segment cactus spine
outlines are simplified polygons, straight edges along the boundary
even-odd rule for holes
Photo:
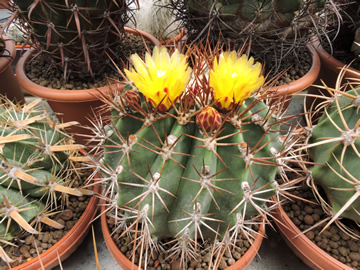
[[[261,65],[244,56],[240,57],[235,51],[219,53],[214,59],[212,54],[198,48],[192,48],[193,70],[188,67],[185,56],[176,51],[169,55],[165,48],[154,47],[153,55],[147,54],[144,61],[134,54],[131,59],[136,70],[125,70],[127,76],[140,91],[141,103],[126,105],[126,95],[134,96],[134,89],[129,95],[126,91],[107,103],[112,109],[112,122],[104,127],[95,127],[98,143],[95,153],[100,153],[98,167],[102,171],[103,179],[109,183],[106,192],[111,204],[119,214],[115,219],[126,228],[123,234],[138,229],[144,239],[141,243],[145,256],[150,254],[151,250],[158,242],[176,238],[178,242],[173,248],[174,260],[178,254],[183,264],[198,252],[200,240],[218,237],[219,241],[228,237],[233,245],[240,230],[247,232],[246,222],[260,223],[267,219],[267,209],[266,202],[279,190],[274,183],[275,175],[278,173],[286,143],[280,141],[279,126],[276,116],[278,102],[269,107],[264,101],[272,96],[262,85],[264,81]],[[190,74],[194,77],[189,84]]]

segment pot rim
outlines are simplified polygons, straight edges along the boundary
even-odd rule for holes
[[[102,187],[98,184],[94,186],[93,191],[96,193],[91,197],[88,204],[83,213],[75,224],[60,240],[47,250],[38,256],[24,263],[10,269],[17,270],[21,270],[42,269],[43,266],[45,270],[46,269],[50,269],[59,265],[59,260],[63,261],[69,257],[77,248],[81,244],[85,237],[89,229],[98,208],[99,197],[95,195],[100,193]]]
[[[101,226],[105,242],[108,249],[112,256],[119,265],[125,270],[132,269],[132,263],[119,249],[110,234],[110,231],[107,225],[106,218],[106,214],[101,214]],[[257,254],[263,240],[265,233],[265,227],[264,223],[261,223],[256,237],[252,244],[244,255],[232,265],[224,270],[234,270],[245,269],[252,261]],[[105,213],[106,204],[101,202],[101,212]],[[138,268],[142,270],[142,268]]]
[[[20,57],[16,66],[16,75],[22,88],[23,88],[32,95],[48,100],[62,102],[85,102],[92,101],[100,99],[105,96],[114,88],[121,91],[124,87],[124,83],[115,83],[110,86],[105,86],[93,89],[71,90],[62,90],[49,88],[41,86],[31,81],[26,75],[25,69],[25,65],[29,59],[33,51],[34,50],[29,50]],[[145,32],[138,29],[128,28],[130,27],[124,27],[125,31],[130,33],[141,36],[153,43],[155,45],[160,45],[160,42],[153,36]]]
[[[321,63],[319,55],[315,49],[312,45],[313,44],[307,43],[306,47],[308,51],[311,55],[311,60],[312,64],[310,70],[302,77],[288,84],[270,87],[269,91],[274,92],[275,96],[291,95],[295,94],[303,90],[304,90],[313,84],[317,78],[320,71]]]
[[[5,44],[5,49],[4,53],[7,53],[9,57],[0,57],[0,74],[2,73],[10,66],[14,59],[16,55],[16,48],[14,43],[13,40],[9,39],[5,34],[1,34],[1,39],[3,39]]]
[[[331,256],[324,251],[315,244],[303,234],[302,234],[300,230],[291,220],[283,209],[280,204],[275,210],[273,214],[274,218],[274,221],[278,228],[286,243],[303,262],[313,269],[335,269],[352,270],[352,268],[342,263]],[[274,201],[277,201],[276,197],[272,197]]]
[[[323,63],[327,63],[328,66],[333,66],[337,68],[339,73],[342,68],[346,67],[347,71],[348,72],[355,73],[359,73],[359,70],[357,70],[351,67],[337,59],[333,56],[329,54],[321,44],[320,40],[318,36],[313,36],[310,40],[311,45],[313,46],[316,51],[317,51],[320,58]]]

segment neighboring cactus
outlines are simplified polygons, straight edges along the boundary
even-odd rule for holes
[[[308,144],[301,148],[307,148],[311,159],[316,165],[311,169],[313,181],[313,187],[324,206],[324,209],[329,209],[329,213],[331,218],[324,230],[333,222],[343,218],[350,219],[358,223],[360,222],[360,125],[360,87],[347,92],[342,92],[330,89],[328,91],[332,94],[332,98],[326,98],[321,107],[324,111],[316,126],[312,127]],[[322,198],[322,193],[316,189],[319,185],[326,194],[326,198]]]
[[[36,49],[35,57],[38,54],[45,54],[47,61],[63,72],[65,81],[72,75],[77,79],[90,79],[103,73],[106,67],[112,65],[109,59],[109,55],[114,61],[118,61],[122,55],[117,49],[118,45],[125,37],[124,25],[131,19],[131,12],[129,7],[135,0],[126,1],[120,0],[91,0],[85,1],[65,0],[57,1],[51,0],[34,1],[12,0],[10,4],[13,13],[8,23],[17,19],[16,23],[20,25],[27,37],[26,44],[30,41]]]
[[[80,156],[79,150],[84,147],[73,143],[72,137],[66,133],[65,128],[75,124],[71,123],[59,124],[52,115],[37,107],[40,99],[23,106],[16,105],[3,98],[0,108],[0,208],[0,231],[1,241],[6,244],[11,241],[14,237],[18,237],[24,233],[37,234],[41,228],[40,223],[46,224],[53,228],[60,229],[65,227],[50,218],[53,213],[63,208],[68,200],[68,195],[81,196],[94,194],[91,190],[80,187],[73,187],[77,170],[75,162],[87,158]],[[1,258],[10,263],[3,251],[0,249]]]
[[[109,182],[106,191],[110,203],[120,215],[115,218],[127,228],[122,234],[135,230],[142,235],[141,245],[144,257],[148,255],[157,241],[178,240],[172,251],[175,260],[178,254],[182,264],[190,260],[192,255],[197,254],[198,241],[217,236],[218,240],[230,239],[231,246],[237,242],[236,236],[243,233],[252,240],[251,228],[247,228],[250,220],[260,223],[267,219],[268,209],[266,205],[270,197],[283,189],[273,182],[282,164],[281,160],[287,150],[286,143],[281,140],[278,116],[280,102],[273,102],[270,107],[263,102],[273,94],[263,86],[262,66],[243,55],[239,57],[235,51],[223,52],[214,59],[214,54],[195,48],[191,51],[192,71],[188,65],[187,58],[176,50],[170,56],[165,48],[155,47],[152,55],[146,54],[144,63],[137,55],[132,55],[131,60],[136,71],[125,70],[126,75],[142,94],[126,91],[108,102],[112,110],[111,122],[104,126],[96,126],[94,141],[99,143],[93,152],[100,153],[97,169],[101,170],[103,181]],[[189,84],[191,73],[194,77]],[[226,240],[221,243],[226,247]]]
[[[313,0],[309,1],[293,0],[237,0],[233,1],[225,0],[171,0],[172,3],[167,7],[173,11],[183,28],[187,31],[190,41],[207,39],[211,41],[216,41],[220,37],[225,46],[230,44],[230,48],[243,44],[245,41],[251,43],[251,51],[255,57],[273,65],[270,66],[278,66],[282,63],[282,59],[290,53],[305,47],[309,40],[309,36],[315,34],[322,35],[326,33],[326,27],[333,16],[338,14],[333,0]]]

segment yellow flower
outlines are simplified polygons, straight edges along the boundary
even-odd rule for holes
[[[171,107],[171,103],[176,103],[177,99],[185,89],[190,79],[191,71],[187,63],[187,57],[176,50],[170,55],[165,47],[154,46],[152,57],[148,52],[145,56],[145,62],[136,54],[131,55],[131,60],[136,71],[125,70],[126,75],[146,98],[153,107],[157,108],[161,111],[168,111]]]
[[[261,75],[262,67],[260,63],[254,64],[254,60],[251,56],[249,60],[245,54],[238,58],[236,51],[222,52],[219,58],[219,62],[215,57],[213,67],[210,71],[210,80],[209,85],[213,88],[215,103],[220,110],[231,110],[234,104],[241,104],[243,100],[249,97],[253,91],[257,90],[264,82],[264,77]]]

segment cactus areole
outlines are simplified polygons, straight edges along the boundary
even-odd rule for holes
[[[144,239],[150,246],[158,240],[177,239],[178,244],[186,242],[188,248],[194,240],[203,240],[209,237],[220,241],[226,237],[236,243],[236,237],[240,231],[252,238],[247,224],[262,222],[267,213],[266,201],[277,192],[273,182],[280,166],[279,159],[285,144],[279,140],[279,126],[273,110],[262,101],[268,96],[262,86],[264,79],[261,65],[244,56],[240,56],[235,52],[224,52],[214,59],[213,64],[201,74],[198,70],[203,70],[203,61],[207,56],[196,54],[197,62],[188,68],[186,56],[176,50],[171,54],[165,48],[155,47],[152,55],[146,54],[144,61],[136,55],[132,57],[133,69],[124,71],[137,90],[142,103],[135,106],[132,101],[126,106],[127,94],[114,98],[117,102],[108,102],[112,109],[112,122],[102,128],[97,127],[94,141],[98,141],[99,164],[104,180],[108,182],[107,194],[111,200],[111,204],[119,212],[118,221],[125,223],[128,229],[141,228]]]

